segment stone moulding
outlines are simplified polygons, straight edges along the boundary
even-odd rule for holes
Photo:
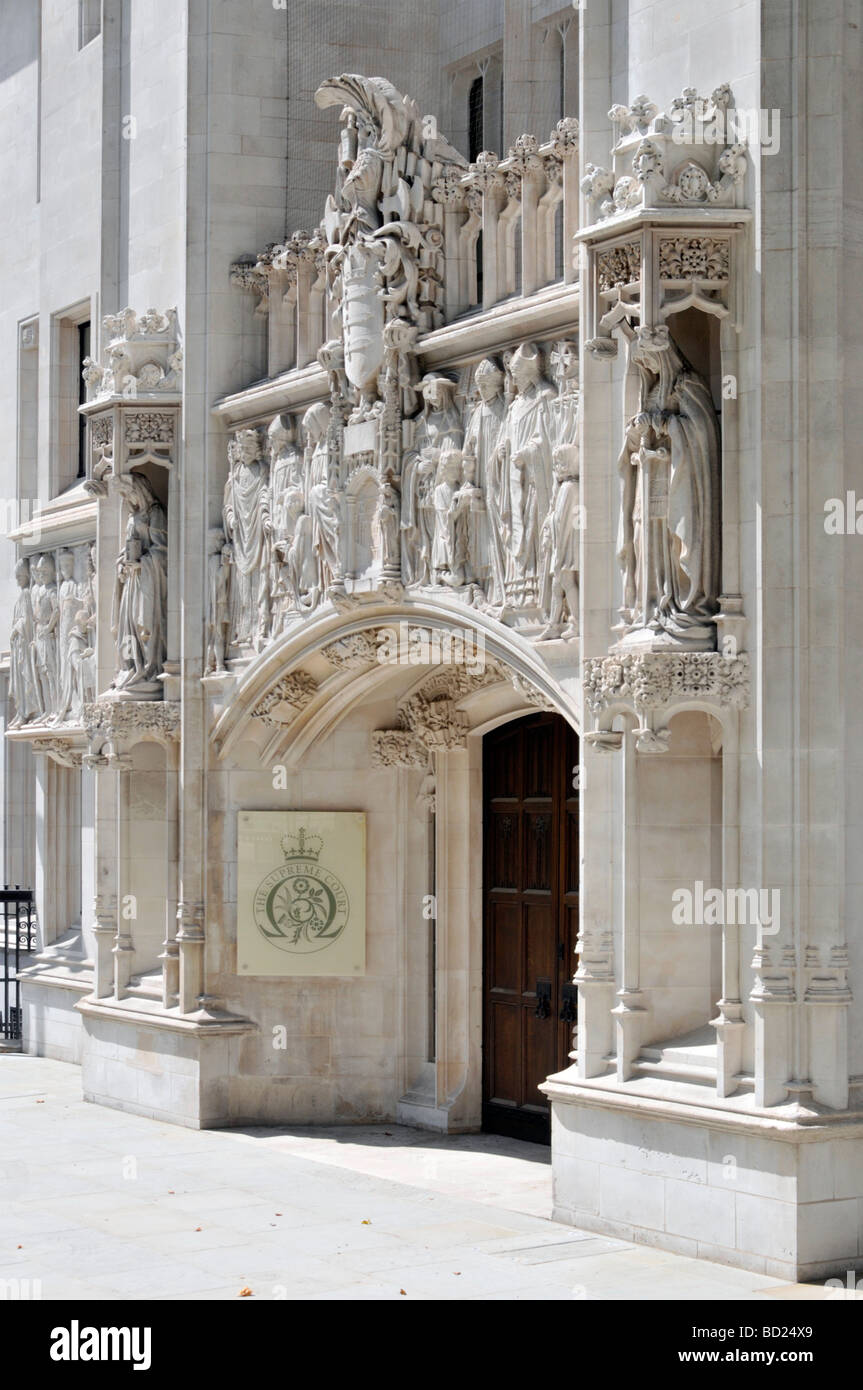
[[[375,665],[379,660],[379,645],[377,639],[378,629],[349,634],[322,648],[322,653],[339,671],[359,671]]]

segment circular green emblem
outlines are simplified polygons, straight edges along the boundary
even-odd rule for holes
[[[340,937],[348,922],[350,905],[346,890],[336,875],[320,865],[315,859],[296,856],[273,871],[260,883],[255,893],[253,908],[256,925],[263,935],[277,948],[293,953],[304,954],[325,950]]]

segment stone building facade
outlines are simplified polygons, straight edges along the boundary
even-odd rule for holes
[[[746,0],[715,14],[667,0],[275,4],[45,0],[2,13],[10,37],[0,91],[9,167],[2,219],[6,544],[3,568],[5,879],[35,889],[41,948],[21,976],[26,1049],[80,1063],[86,1098],[189,1126],[400,1121],[451,1133],[479,1127],[550,1140],[559,1220],[792,1278],[863,1266],[863,926],[858,896],[861,558],[854,505],[860,284],[854,217],[863,171],[853,139],[863,27],[857,0],[814,0],[805,8]],[[282,848],[257,888],[255,827],[268,823]],[[353,964],[328,972],[326,950],[353,922]],[[249,964],[264,937],[274,964]],[[346,814],[363,832],[349,854]]]

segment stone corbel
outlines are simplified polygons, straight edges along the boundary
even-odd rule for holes
[[[84,724],[89,750],[84,762],[90,767],[111,766],[122,769],[132,766],[129,752],[135,744],[147,740],[167,746],[180,738],[180,704],[164,701],[150,702],[105,698],[84,706]]]
[[[394,729],[372,731],[372,756],[376,766],[427,766],[429,754],[446,752],[465,747],[470,725],[467,714],[460,706],[464,699],[486,686],[503,682],[508,676],[497,663],[488,660],[480,671],[472,672],[461,666],[438,667],[413,691],[400,702],[398,710],[399,726]]]
[[[29,740],[34,754],[48,756],[59,765],[68,768],[80,768],[85,764],[86,750],[84,739],[80,731],[75,730],[65,735],[59,734],[55,736],[35,737]]]
[[[230,282],[237,287],[258,296],[258,302],[255,308],[255,315],[266,316],[269,310],[269,279],[270,263],[263,257],[259,257],[255,260],[249,259],[233,263],[230,268]]]
[[[586,347],[595,357],[613,357],[617,354],[616,330],[629,340],[638,327],[657,327],[671,316],[691,307],[720,320],[727,319],[739,331],[743,318],[742,279],[738,270],[739,244],[748,212],[725,213],[714,209],[700,217],[681,214],[678,220],[639,209],[632,217],[625,232],[613,222],[592,227],[578,234],[576,240],[586,242],[588,257],[588,285],[585,299]]]
[[[615,749],[621,746],[622,734],[610,728],[617,714],[628,713],[635,716],[639,725],[634,732],[637,752],[642,753],[667,751],[669,740],[668,723],[676,711],[694,706],[715,710],[719,719],[726,710],[746,708],[749,700],[749,659],[747,654],[724,655],[720,652],[670,652],[622,653],[588,659],[584,662],[583,683],[585,706],[594,719],[594,729],[585,734],[586,741],[598,749]]]

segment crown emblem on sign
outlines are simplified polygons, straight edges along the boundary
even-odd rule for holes
[[[290,833],[282,837],[281,844],[285,860],[302,859],[317,861],[323,847],[323,838],[316,834],[309,834],[304,827],[300,827],[296,832]]]

